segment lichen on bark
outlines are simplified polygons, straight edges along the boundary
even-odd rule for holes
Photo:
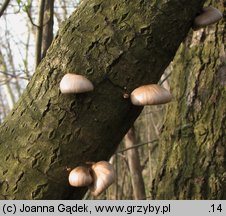
[[[162,1],[125,0],[121,1],[111,0],[107,1],[101,0],[84,0],[70,17],[61,27],[45,57],[39,65],[33,77],[19,101],[0,127],[0,151],[1,155],[0,162],[0,194],[2,199],[80,199],[87,188],[76,189],[69,186],[67,168],[74,167],[87,161],[95,161],[107,159],[113,154],[120,141],[134,122],[143,108],[133,106],[130,102],[122,97],[125,92],[129,93],[138,86],[149,83],[156,83],[166,67],[172,59],[179,45],[186,35],[196,14],[200,9],[205,0],[188,0],[178,1],[174,0]],[[78,95],[62,95],[59,90],[59,83],[63,75],[69,72],[83,75],[93,82],[95,88],[94,92]]]
[[[219,78],[219,74],[226,61],[225,48],[225,20],[223,19],[218,24],[212,25],[198,31],[191,32],[185,41],[180,47],[173,62],[172,67],[171,84],[174,100],[169,106],[169,110],[166,116],[166,121],[160,143],[160,161],[151,192],[154,199],[226,199],[226,139],[225,135],[226,127],[225,123],[226,117],[226,103],[225,96],[226,92],[225,85]],[[211,4],[223,12],[225,18],[225,7],[222,0],[218,1],[207,1],[206,5]]]

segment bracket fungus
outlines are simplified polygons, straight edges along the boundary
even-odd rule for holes
[[[93,182],[90,187],[91,193],[92,195],[97,196],[99,195],[109,187],[115,180],[115,172],[113,166],[108,162],[104,161],[100,161],[92,165],[91,169],[93,178]]]
[[[172,97],[170,93],[164,88],[156,84],[151,84],[149,85],[145,85],[137,88],[132,92],[130,97],[131,99],[132,104],[139,106],[151,105],[155,105],[167,103],[170,101],[171,101]]]
[[[84,76],[70,73],[68,73],[64,75],[60,83],[60,89],[61,93],[80,93],[92,91],[94,88],[93,84],[85,77]]]
[[[69,175],[69,183],[71,186],[78,187],[82,187],[90,185],[93,181],[93,179],[91,175],[90,171],[88,167],[80,166],[78,166],[71,171]]]
[[[215,23],[219,21],[223,17],[221,12],[217,9],[211,6],[203,8],[203,9],[201,14],[195,18],[193,25],[193,30],[197,30],[199,29]]]

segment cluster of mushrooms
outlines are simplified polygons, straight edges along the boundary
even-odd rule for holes
[[[104,161],[100,161],[86,166],[79,166],[75,168],[70,172],[69,177],[69,182],[71,186],[77,187],[81,187],[88,186],[93,196],[97,196],[107,189],[115,180],[115,173],[112,165],[108,162]],[[125,94],[122,96],[125,98],[130,98],[132,104],[137,106],[154,105],[168,103],[172,98],[171,94],[167,90],[160,86],[156,84],[152,84],[139,87],[132,91],[131,95]],[[70,73],[67,73],[62,79],[60,83],[60,89],[61,93],[81,93],[95,90],[93,84],[86,78],[84,76]],[[222,18],[222,13],[217,9],[211,6],[203,8],[203,9],[201,14],[195,18],[193,25],[193,30],[197,30],[217,22]]]
[[[87,166],[79,166],[75,168],[70,172],[69,177],[69,182],[71,186],[78,187],[83,187],[88,186],[90,190],[92,195],[97,196],[99,195],[107,189],[115,180],[115,172],[113,167],[109,162],[105,161],[100,161],[96,163],[87,164]]]

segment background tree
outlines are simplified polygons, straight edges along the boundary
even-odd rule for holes
[[[44,27],[43,28],[43,33],[42,50],[42,58],[45,57],[47,50],[51,44],[51,43],[53,39],[53,27],[54,9],[54,0],[48,0],[50,1],[45,1],[44,15],[43,22]]]
[[[145,189],[144,183],[142,175],[142,171],[140,163],[139,153],[137,148],[133,148],[136,144],[137,142],[136,135],[134,127],[130,128],[125,137],[125,142],[124,140],[125,146],[125,148],[129,149],[127,151],[128,164],[131,175],[133,190],[135,200],[136,199],[144,199],[146,198]]]
[[[171,66],[171,90],[174,96],[174,100],[169,106],[163,132],[160,138],[160,147],[159,151],[161,160],[158,166],[156,175],[151,193],[153,199],[226,199],[226,138],[225,134],[226,128],[225,122],[226,114],[226,93],[225,89],[226,79],[226,54],[225,50],[226,38],[226,25],[225,21],[226,9],[226,5],[225,1],[220,0],[218,1],[207,1],[206,5],[213,5],[224,13],[224,19],[216,25],[212,25],[206,28],[191,32],[186,39],[181,45]]]

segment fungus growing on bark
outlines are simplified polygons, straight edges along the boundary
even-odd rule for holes
[[[132,92],[130,97],[131,99],[132,104],[139,106],[152,105],[156,105],[161,104],[168,103],[172,98],[171,94],[164,88],[156,84],[152,84],[148,85],[145,85],[137,88]]]
[[[113,166],[108,162],[104,161],[100,161],[92,165],[91,170],[92,170],[93,182],[90,187],[91,193],[92,195],[97,196],[99,195],[109,187],[115,180],[115,172]]]
[[[128,93],[124,93],[123,96],[124,100],[125,99],[129,98],[129,94]]]
[[[193,25],[193,30],[197,30],[199,29],[215,23],[219,21],[222,17],[222,13],[217,9],[211,6],[207,7],[205,7],[200,15],[195,18]]]
[[[78,187],[82,187],[90,185],[93,181],[92,176],[91,177],[90,171],[88,167],[80,166],[77,167],[70,172],[69,177],[69,182],[71,186]]]
[[[85,77],[81,75],[74,74],[68,73],[69,74],[65,74],[60,83],[60,87],[61,93],[80,93],[92,91],[94,88],[93,84]]]

